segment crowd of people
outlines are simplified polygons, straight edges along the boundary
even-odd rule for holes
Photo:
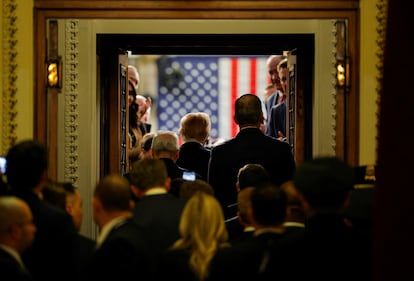
[[[256,95],[247,93],[236,99],[234,106],[234,119],[240,129],[236,136],[210,148],[206,147],[211,127],[209,116],[201,112],[186,114],[181,120],[179,133],[184,142],[179,146],[177,133],[169,131],[150,132],[149,119],[143,119],[142,105],[136,106],[130,119],[137,121],[133,126],[139,134],[130,129],[130,166],[127,174],[109,174],[100,179],[93,188],[92,208],[94,221],[100,230],[96,240],[79,234],[82,217],[82,199],[77,189],[69,182],[51,182],[48,178],[48,151],[45,145],[34,140],[26,140],[16,143],[7,153],[6,180],[0,201],[0,280],[130,280],[134,279],[159,281],[168,279],[197,281],[224,280],[370,280],[372,275],[371,239],[370,228],[354,223],[346,211],[353,193],[355,178],[354,169],[335,156],[314,157],[297,166],[282,130],[276,131],[279,135],[269,135],[263,132],[265,120],[261,99]],[[286,69],[284,56],[271,56],[268,62],[270,77],[277,91],[267,99],[275,98],[274,105],[269,104],[271,112],[284,103]],[[139,75],[131,67],[130,92],[130,108],[136,103]]]

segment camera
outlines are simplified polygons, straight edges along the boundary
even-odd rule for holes
[[[196,179],[196,175],[195,172],[191,171],[184,171],[182,175],[182,179],[189,181],[194,181]]]

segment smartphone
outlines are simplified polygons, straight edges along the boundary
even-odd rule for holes
[[[184,171],[182,177],[183,179],[188,181],[192,181],[196,180],[196,176],[195,172],[191,171]]]
[[[0,172],[3,176],[5,174],[6,170],[6,158],[4,157],[0,157]]]

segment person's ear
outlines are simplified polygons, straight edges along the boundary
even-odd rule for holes
[[[167,191],[169,191],[171,187],[171,178],[169,177],[167,177],[166,181],[165,179],[165,184],[164,185]]]
[[[103,209],[100,200],[99,200],[95,197],[93,197],[92,200],[92,208],[94,212],[95,213],[99,213]]]
[[[71,215],[72,215],[73,209],[73,204],[70,202],[66,202],[65,207],[66,212]]]
[[[298,191],[298,198],[305,212],[308,212],[310,209],[311,208],[309,203],[306,199],[302,194],[302,193]]]
[[[233,119],[236,124],[240,124],[239,123],[237,119],[236,114],[235,116],[234,114]]]
[[[260,124],[263,124],[265,122],[265,118],[263,114],[262,113],[260,120]]]
[[[14,223],[10,225],[9,224],[8,230],[9,231],[7,231],[10,236],[14,238],[13,239],[17,241],[18,240],[20,239],[22,231],[20,226],[18,224]]]
[[[138,198],[142,198],[142,194],[143,194],[140,189],[136,186],[134,185],[130,185],[130,188],[133,195]]]
[[[178,148],[174,156],[174,161],[176,161],[179,157],[179,150]]]
[[[255,227],[257,226],[256,220],[255,219],[253,211],[253,208],[249,207],[251,208],[248,208],[247,212],[247,216],[250,223]]]

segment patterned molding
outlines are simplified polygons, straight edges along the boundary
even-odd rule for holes
[[[337,115],[336,108],[336,73],[336,56],[337,52],[336,48],[337,40],[337,33],[336,20],[332,20],[332,37],[331,41],[332,45],[331,54],[331,60],[332,58],[331,65],[333,70],[331,74],[332,74],[331,84],[332,88],[331,94],[330,95],[332,103],[331,106],[331,122],[332,126],[331,139],[331,148],[333,149],[333,153],[337,152],[336,151],[336,119]]]
[[[377,21],[377,40],[376,38],[377,48],[376,52],[377,60],[376,66],[377,70],[377,88],[376,86],[377,96],[376,102],[377,106],[376,119],[377,121],[376,128],[377,133],[375,138],[377,143],[376,147],[378,148],[378,143],[379,139],[378,133],[379,129],[380,109],[380,101],[382,93],[383,69],[384,52],[386,40],[386,34],[387,12],[387,0],[378,0],[376,5],[377,9],[377,13],[376,17]]]
[[[78,115],[78,96],[79,92],[78,87],[78,67],[79,41],[78,37],[79,33],[79,20],[72,19],[65,21],[65,57],[64,62],[65,80],[64,97],[65,101],[64,130],[65,146],[64,157],[64,179],[71,182],[77,187],[79,177],[78,172],[79,167],[78,158]]]
[[[17,88],[16,84],[17,78],[17,54],[18,56],[17,47],[17,34],[18,30],[17,25],[17,7],[16,0],[3,0],[3,28],[2,32],[3,38],[3,71],[2,108],[2,120],[3,120],[1,133],[2,137],[2,149],[1,154],[4,154],[11,146],[15,144],[17,137],[16,131],[17,127],[16,117],[18,113],[16,108],[17,102]]]

